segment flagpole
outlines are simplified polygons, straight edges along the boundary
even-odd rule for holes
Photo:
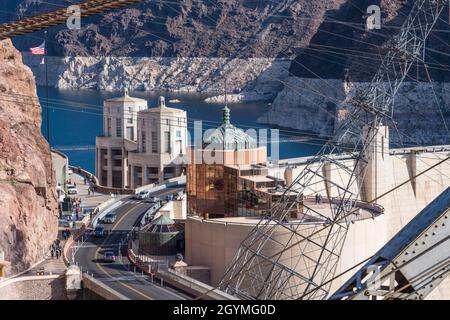
[[[48,75],[47,46],[47,31],[44,31],[45,39],[44,49],[45,57],[45,69],[46,89],[46,115],[47,135],[47,139],[50,146],[51,148],[50,128],[50,123],[49,116],[50,118],[49,107],[49,102],[48,104],[49,98],[49,94],[48,79]]]

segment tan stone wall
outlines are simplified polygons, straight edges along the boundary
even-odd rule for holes
[[[65,287],[65,276],[50,276],[38,277],[32,276],[34,277],[22,277],[18,279],[7,280],[3,283],[0,282],[0,300],[67,300],[67,297]]]

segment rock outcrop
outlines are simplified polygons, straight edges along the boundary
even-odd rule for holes
[[[53,56],[48,58],[53,69],[49,74],[49,85],[67,89],[122,90],[125,86],[130,90],[165,90],[183,92],[223,93],[225,78],[227,78],[229,92],[243,92],[239,101],[246,100],[273,100],[276,94],[282,87],[280,80],[288,76],[289,60],[261,58],[247,59],[203,58],[156,58],[134,57],[59,57]],[[36,75],[42,75],[36,79],[38,84],[45,85],[45,76],[44,66],[40,64],[42,57],[25,54],[23,56],[24,62],[34,70]]]
[[[278,94],[272,104],[270,111],[258,119],[259,123],[270,124],[299,130],[317,134],[327,140],[336,132],[334,131],[344,119],[346,101],[350,101],[355,94],[356,89],[363,90],[368,87],[369,83],[363,82],[346,82],[336,79],[321,79],[291,77],[286,79],[284,88]],[[392,147],[446,144],[450,143],[450,90],[450,83],[405,82],[396,95],[393,117],[395,124],[389,122]],[[402,134],[398,137],[397,130]]]
[[[222,94],[226,77],[230,93],[241,94],[236,96],[236,101],[273,99],[282,86],[282,80],[288,73],[289,65],[279,68],[280,64],[272,61],[290,60],[298,54],[301,47],[307,45],[317,30],[328,11],[337,9],[345,0],[314,1],[306,0],[255,1],[241,0],[183,0],[176,2],[161,2],[148,0],[141,3],[100,15],[82,19],[82,29],[70,30],[64,25],[48,28],[48,49],[53,67],[49,69],[50,84],[61,88],[90,88],[110,90],[119,90],[125,85],[131,90],[169,90]],[[68,5],[67,0],[54,0],[50,3],[42,0],[15,0],[8,6],[17,13],[15,19],[58,8],[62,5]],[[36,74],[38,83],[43,84],[45,80],[40,63],[41,59],[25,56],[24,61]],[[40,44],[37,38],[17,37],[14,43],[21,51],[26,52],[32,47]]]
[[[289,77],[284,80],[285,85],[274,100],[270,111],[258,120],[259,122],[313,132],[323,136],[333,135],[337,126],[344,118],[343,106],[354,93],[354,89],[366,87],[378,69],[385,52],[382,47],[394,34],[398,33],[410,11],[412,1],[388,0],[347,0],[336,10],[329,12],[330,18],[323,20],[309,43],[297,57],[293,60],[289,69]],[[447,54],[450,49],[450,35],[448,31],[448,10],[444,9],[441,17],[428,37],[425,59],[428,66],[418,62],[411,68],[406,81],[397,94],[394,104],[394,123],[389,123],[393,146],[433,144],[450,144],[450,106],[449,99],[450,71]],[[380,5],[382,18],[381,30],[368,31],[365,27],[365,16],[362,15],[369,5]],[[396,128],[402,136],[398,138]]]
[[[0,44],[0,251],[4,252],[6,260],[12,262],[7,270],[7,275],[11,275],[22,271],[42,259],[57,234],[58,220],[56,185],[52,164],[50,148],[41,133],[41,109],[36,93],[36,84],[31,70],[22,63],[21,55],[13,46],[10,40],[2,40]]]

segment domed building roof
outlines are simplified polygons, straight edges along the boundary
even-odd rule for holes
[[[222,109],[223,115],[223,119],[222,124],[209,135],[204,139],[203,148],[207,147],[218,150],[235,150],[250,149],[257,148],[257,142],[254,138],[247,134],[242,130],[236,127],[230,123],[230,109],[226,106]]]
[[[176,224],[175,221],[168,217],[163,215],[160,215],[159,217],[155,219],[149,224],[142,229],[142,231],[152,233],[162,233],[176,232],[180,231]]]

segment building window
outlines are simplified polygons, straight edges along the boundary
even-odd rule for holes
[[[116,167],[122,167],[122,160],[120,159],[114,159],[113,162],[113,166]]]
[[[166,120],[165,123],[166,121],[166,125],[170,125],[170,120],[168,118],[164,120]]]
[[[158,174],[159,172],[159,168],[157,167],[148,167],[147,169],[149,174]]]
[[[181,126],[181,122],[183,121],[181,121],[182,119],[183,118],[178,118],[178,125]]]
[[[133,124],[133,118],[131,117],[132,118],[127,118],[127,123],[129,124]]]
[[[142,119],[142,127],[146,126],[145,125],[145,119]]]
[[[134,141],[134,128],[132,127],[127,127],[127,138],[130,140]]]
[[[107,136],[111,136],[111,119],[109,116],[107,119]]]
[[[177,138],[181,138],[181,130],[177,130],[176,132],[176,136]]]
[[[141,149],[143,153],[146,153],[146,132],[144,131],[142,131],[141,134],[142,147]]]
[[[170,133],[171,132],[167,131],[165,132],[164,133],[164,142],[165,148],[164,148],[166,153],[170,153],[171,152],[170,149]]]
[[[157,133],[158,132],[154,131],[152,133],[152,151],[153,153],[157,153],[158,151],[158,140]]]
[[[121,137],[122,135],[122,125],[121,120],[122,119],[118,118],[116,120],[116,135],[117,137]]]

